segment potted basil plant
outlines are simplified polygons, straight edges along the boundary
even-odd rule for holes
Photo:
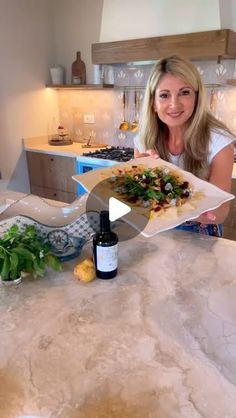
[[[52,254],[48,245],[39,237],[35,226],[29,225],[22,229],[19,229],[18,225],[14,224],[9,229],[0,239],[0,275],[2,283],[7,284],[19,283],[21,280],[22,273],[30,273],[35,277],[43,277],[45,273],[46,267],[49,267],[56,271],[61,271],[61,265],[57,257]]]

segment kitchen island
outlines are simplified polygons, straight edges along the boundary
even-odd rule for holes
[[[73,268],[79,259],[64,264],[62,273],[49,272],[45,278],[37,280],[25,278],[22,284],[11,288],[0,287],[0,418],[38,417],[46,418],[236,418],[236,242],[174,230],[159,234],[148,240],[141,237],[121,242],[119,250],[119,274],[115,279],[108,281],[96,280],[87,284],[80,283],[73,276]],[[91,254],[90,244],[83,251],[81,258]]]

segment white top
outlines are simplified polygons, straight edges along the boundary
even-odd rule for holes
[[[233,136],[229,136],[228,133],[223,134],[221,130],[217,132],[213,131],[211,133],[211,137],[209,147],[209,153],[208,158],[209,166],[216,154],[220,152],[223,148],[232,143],[236,140]],[[170,162],[175,165],[181,168],[183,168],[183,156],[182,154],[178,155],[174,155],[170,154]],[[145,153],[146,150],[143,144],[140,143],[139,138],[137,135],[134,139],[134,147],[141,153]]]

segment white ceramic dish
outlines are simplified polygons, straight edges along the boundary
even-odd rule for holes
[[[206,211],[215,209],[221,205],[221,204],[234,198],[234,195],[227,193],[219,188],[207,182],[200,179],[188,172],[180,169],[174,165],[161,159],[156,159],[149,157],[145,157],[143,158],[135,159],[125,163],[118,164],[114,167],[109,167],[88,172],[81,175],[77,175],[72,178],[83,185],[88,191],[93,193],[96,198],[102,202],[104,202],[106,191],[102,194],[94,193],[94,187],[100,182],[112,176],[112,174],[116,169],[127,167],[127,165],[138,165],[142,164],[151,168],[157,166],[165,166],[180,172],[185,180],[190,182],[195,192],[201,192],[204,196],[197,201],[196,207],[189,209],[186,205],[186,209],[182,206],[183,210],[181,214],[172,218],[171,216],[166,218],[158,217],[156,219],[148,221],[145,228],[141,230],[140,225],[144,225],[140,217],[145,216],[136,212],[133,206],[130,213],[126,215],[123,219],[146,237],[151,237],[158,233],[175,227],[189,220],[192,220],[197,218]],[[121,200],[120,196],[116,193],[108,190],[109,195]]]
[[[37,230],[40,237],[50,245],[51,251],[63,261],[71,259],[79,255],[83,246],[91,239],[93,235],[99,228],[99,203],[96,211],[86,211],[86,204],[87,194],[76,200],[68,206],[59,202],[51,202],[34,195],[28,195],[16,201],[8,199],[4,199],[0,200],[0,210],[2,202],[3,209],[0,213],[0,238],[12,225],[17,224],[21,230],[28,225],[34,225]]]
[[[3,212],[10,206],[14,203],[14,200],[12,199],[6,198],[2,198],[4,199],[0,199],[0,215]]]
[[[35,195],[30,194],[16,200],[6,199],[2,200],[5,205],[2,204],[3,211],[1,208],[1,199],[0,202],[0,222],[5,219],[15,216],[20,215],[26,216],[35,220],[40,223],[50,226],[57,226],[57,227],[66,225],[77,219],[82,213],[86,212],[86,196],[76,199],[73,203],[69,204],[48,200]]]

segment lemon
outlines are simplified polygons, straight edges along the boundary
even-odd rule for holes
[[[94,264],[92,259],[85,259],[77,265],[75,266],[74,270],[74,274],[77,279],[83,282],[90,282],[95,279],[96,275]]]

